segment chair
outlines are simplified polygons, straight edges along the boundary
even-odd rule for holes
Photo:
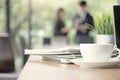
[[[14,55],[11,42],[10,43],[10,39],[8,35],[4,36],[0,36],[0,72],[2,73],[7,72],[11,72],[15,70],[14,59]]]

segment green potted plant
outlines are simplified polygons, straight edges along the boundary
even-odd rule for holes
[[[96,34],[95,39],[96,37],[95,41],[96,39],[96,43],[101,44],[114,44],[114,34],[113,23],[113,19],[111,14],[109,13],[106,13],[97,15],[94,17],[95,21],[95,27],[93,27],[91,26],[93,30]],[[88,26],[90,26],[89,24]]]

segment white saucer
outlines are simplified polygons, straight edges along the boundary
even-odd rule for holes
[[[120,63],[120,59],[118,62],[118,60],[116,61],[112,61],[98,62],[91,62],[85,61],[81,58],[79,59],[75,59],[69,60],[72,62],[77,65],[78,65],[82,68],[108,68],[113,67],[119,64]]]

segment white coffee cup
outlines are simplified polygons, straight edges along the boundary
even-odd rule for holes
[[[114,60],[118,60],[120,57],[120,55],[119,55],[115,58],[111,58],[113,51],[117,50],[120,54],[120,50],[119,49],[114,47],[113,44],[80,44],[80,48],[81,54],[84,60],[87,61],[105,61]]]

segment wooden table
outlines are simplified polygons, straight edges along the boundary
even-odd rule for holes
[[[30,56],[30,57],[23,70],[18,79],[19,80],[120,80],[120,68],[112,69],[82,69],[78,66],[73,64],[66,64],[58,63],[54,62],[44,61],[37,56]]]

